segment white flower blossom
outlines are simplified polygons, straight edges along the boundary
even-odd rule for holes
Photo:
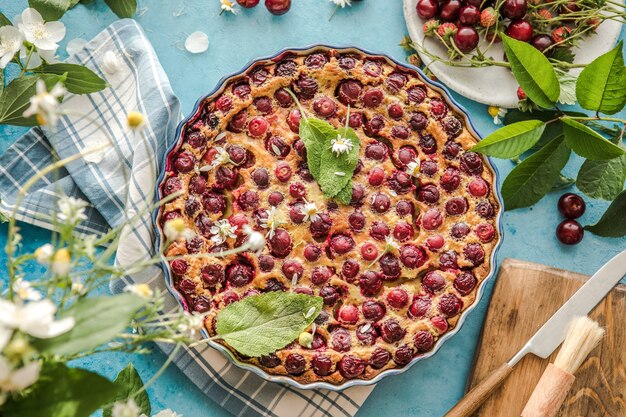
[[[23,45],[20,50],[19,57],[23,64],[26,69],[29,70],[36,68],[42,65],[43,61],[44,61],[50,64],[58,63],[60,62],[57,58],[55,50],[38,50],[35,48],[30,49]]]
[[[71,256],[69,250],[65,248],[57,250],[57,251],[52,258],[51,267],[53,272],[57,275],[61,276],[66,275],[70,272],[71,266]]]
[[[342,137],[341,135],[337,135],[337,138],[331,140],[332,152],[337,156],[343,153],[349,153],[354,146],[349,138]]]
[[[235,3],[231,1],[227,0],[220,0],[221,2],[221,10],[220,15],[224,12],[229,12],[235,14],[239,13],[238,12],[235,8]]]
[[[246,243],[248,250],[249,250],[258,254],[264,249],[266,244],[265,239],[262,234],[258,232],[253,230],[250,226],[244,224],[243,232],[249,237]]]
[[[13,330],[5,327],[4,326],[0,326],[0,352],[2,352],[8,343],[11,338],[13,334]]]
[[[347,6],[351,6],[351,0],[329,0],[337,6],[343,8]]]
[[[420,162],[417,160],[413,160],[407,164],[406,172],[410,175],[414,177],[419,177],[420,173]]]
[[[128,292],[139,296],[145,298],[151,298],[153,295],[153,291],[149,286],[148,284],[143,283],[139,284],[127,285],[124,289],[125,292]]]
[[[38,79],[36,85],[36,94],[30,98],[30,105],[23,113],[23,117],[37,116],[37,120],[39,124],[51,127],[56,126],[61,114],[61,106],[58,99],[64,95],[66,91],[62,84],[58,83],[48,92],[45,82],[41,79]]]
[[[229,238],[236,238],[235,232],[238,227],[231,225],[227,219],[223,219],[216,222],[209,230],[212,235],[211,241],[218,245],[223,243]]]
[[[22,301],[38,301],[42,299],[42,294],[38,291],[32,287],[31,283],[22,279],[23,278],[19,278],[14,281],[12,288],[16,297]]]
[[[31,362],[20,368],[14,369],[8,360],[4,357],[0,355],[0,392],[19,392],[32,385],[38,380],[40,372],[41,366],[39,362]]]
[[[175,218],[167,221],[164,225],[163,230],[165,235],[169,240],[174,241],[178,239],[184,235],[186,228],[185,221],[181,218]]]
[[[58,21],[46,22],[38,11],[32,8],[27,8],[22,13],[19,19],[17,25],[26,40],[31,43],[40,50],[55,50],[59,47],[58,42],[62,40],[65,36],[66,30],[64,24]]]
[[[0,69],[5,68],[9,62],[13,59],[16,53],[21,49],[24,38],[20,31],[12,26],[8,25],[6,26],[0,27]]]
[[[76,39],[72,39],[67,43],[66,47],[66,51],[70,57],[76,54],[80,51],[85,48],[85,46],[88,42],[88,41],[82,38],[74,38]]]
[[[182,415],[175,412],[170,409],[165,409],[154,415],[153,417],[183,417]]]
[[[276,229],[281,225],[285,223],[283,218],[279,211],[278,212],[274,206],[269,210],[267,218],[262,218],[260,222],[262,227],[269,230],[266,235],[269,239],[273,238]]]
[[[75,320],[71,317],[55,320],[56,307],[50,300],[46,299],[39,301],[34,301],[24,304],[15,304],[7,300],[0,299],[0,325],[12,329],[17,329],[34,337],[44,339],[55,337],[65,333],[73,328],[75,324]]]
[[[57,219],[61,222],[73,225],[88,218],[85,213],[85,209],[88,205],[88,203],[80,199],[63,195],[65,196],[60,197],[57,203],[59,210],[57,214]]]
[[[104,53],[100,62],[100,66],[104,72],[111,75],[116,73],[121,70],[122,64],[121,59],[119,55],[115,52],[111,50],[109,50]]]
[[[140,409],[132,398],[125,402],[119,401],[115,403],[112,408],[112,417],[139,417]]]
[[[319,212],[315,203],[314,202],[310,203],[309,202],[305,200],[305,203],[301,210],[301,214],[305,215],[304,216],[304,221],[309,221],[307,220],[316,221],[319,217]]]
[[[493,118],[493,123],[497,125],[502,124],[502,118],[504,118],[508,112],[509,111],[505,108],[501,108],[496,106],[489,106],[488,108],[488,112]]]
[[[394,239],[391,235],[387,235],[389,236],[386,236],[386,244],[384,252],[385,254],[390,252],[399,250],[400,246]]]
[[[72,281],[71,287],[70,289],[72,294],[79,295],[83,295],[87,292],[83,283],[78,281]]]
[[[212,162],[199,168],[199,171],[203,172],[207,172],[218,167],[218,166],[232,162],[230,156],[226,150],[223,147],[217,146],[214,148],[217,152],[213,158]]]
[[[34,254],[38,263],[44,265],[49,263],[54,253],[54,246],[48,243],[43,245],[35,250]]]
[[[198,334],[204,327],[204,323],[207,313],[196,313],[198,312],[191,313],[185,312],[182,322],[178,326],[178,331],[185,334],[189,335],[191,338],[195,338]]]

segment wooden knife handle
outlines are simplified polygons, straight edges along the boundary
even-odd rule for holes
[[[505,363],[495,370],[488,376],[464,396],[461,401],[448,412],[445,417],[470,417],[502,383],[510,374],[514,368]]]

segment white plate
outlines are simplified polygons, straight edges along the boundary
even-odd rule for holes
[[[434,62],[429,67],[433,74],[450,89],[470,99],[490,105],[509,108],[517,107],[518,100],[516,93],[518,84],[508,68],[495,66],[478,68],[451,67],[441,62]],[[588,63],[612,49],[619,38],[622,27],[621,23],[613,20],[607,20],[601,24],[597,30],[597,34],[586,39],[580,43],[579,47],[574,49],[575,57],[575,63]],[[422,27],[425,20],[418,16],[416,10],[417,0],[404,0],[404,13],[410,37],[415,44],[422,45],[431,53],[447,59],[447,49],[436,39],[424,36]],[[504,53],[501,43],[494,43],[485,54],[500,61],[504,58]],[[432,61],[429,57],[421,54],[422,61],[427,65]],[[577,76],[579,69],[570,71]]]

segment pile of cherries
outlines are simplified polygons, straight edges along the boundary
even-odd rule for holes
[[[584,234],[584,228],[575,220],[583,215],[586,209],[586,205],[583,199],[579,195],[571,193],[566,193],[559,198],[558,205],[558,210],[566,219],[557,226],[556,235],[559,241],[568,245],[575,245],[582,241]]]
[[[282,15],[286,13],[290,10],[291,4],[291,0],[265,0],[265,5],[269,12],[275,15]],[[255,7],[259,4],[260,0],[237,0],[237,2],[241,7],[246,8],[251,8]]]
[[[503,32],[510,37],[525,42],[530,42],[534,47],[543,52],[555,43],[563,40],[567,35],[567,27],[561,26],[552,31],[543,24],[536,24],[532,22],[535,17],[543,20],[552,18],[553,12],[546,8],[530,13],[527,0],[506,0],[502,1],[488,0],[419,0],[416,7],[417,13],[420,17],[427,20],[424,26],[424,32],[435,37],[435,33],[446,40],[450,38],[461,52],[466,53],[475,49],[478,45],[481,32],[487,41],[500,41],[499,32]],[[560,14],[569,13],[580,9],[574,1],[561,8]]]

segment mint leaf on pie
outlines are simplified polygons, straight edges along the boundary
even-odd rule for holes
[[[620,237],[626,235],[626,216],[623,214],[626,213],[626,190],[623,190],[610,205],[599,221],[596,225],[585,226],[585,229],[597,235],[605,237]]]
[[[336,131],[333,126],[323,120],[310,117],[300,119],[299,135],[303,142],[307,151],[307,164],[312,176],[319,182],[321,162],[322,149],[326,142],[328,137],[336,137]]]
[[[560,177],[560,172],[569,159],[571,151],[562,138],[557,138],[516,166],[506,178],[502,187],[505,209],[510,210],[533,205],[551,190]]]
[[[521,154],[534,146],[541,137],[546,126],[544,122],[537,120],[522,121],[508,125],[494,132],[482,140],[470,150],[499,158],[511,158]]]
[[[339,192],[335,198],[342,203],[342,204],[347,205],[349,204],[352,198],[352,181],[350,180],[343,189]]]
[[[274,291],[268,293],[247,297],[240,301],[232,303],[218,313],[216,327],[217,336],[243,355],[254,357],[266,355],[284,347],[295,340],[315,319],[322,309],[323,301],[321,297],[285,292]]]
[[[562,118],[565,140],[574,152],[583,157],[592,160],[605,160],[615,158],[626,154],[624,150],[607,140],[590,128],[568,117]]]
[[[326,142],[322,149],[321,160],[321,167],[320,176],[318,182],[324,194],[330,197],[335,197],[351,180],[355,169],[357,165],[360,146],[359,138],[351,128],[341,128],[336,131],[335,137],[326,136]],[[333,152],[333,147],[332,140],[337,139],[338,135],[345,139],[349,140],[352,146],[347,152],[337,153]]]

